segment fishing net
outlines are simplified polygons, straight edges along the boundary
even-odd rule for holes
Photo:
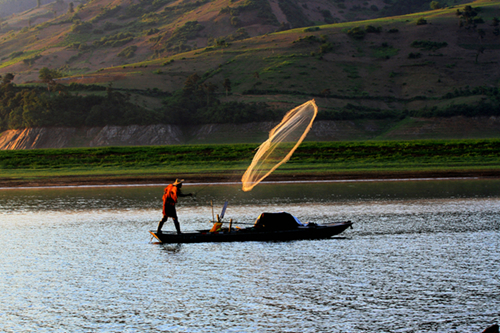
[[[310,129],[317,114],[318,109],[313,99],[289,111],[278,125],[270,131],[268,140],[261,144],[253,159],[251,164],[242,177],[243,191],[249,191],[274,171],[281,165],[287,162],[306,136]]]

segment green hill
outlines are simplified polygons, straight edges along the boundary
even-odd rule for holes
[[[0,75],[15,74],[16,94],[37,84],[41,87],[39,77],[41,68],[56,70],[61,76],[45,101],[45,114],[53,120],[32,122],[33,126],[70,126],[99,125],[106,121],[119,125],[164,122],[184,125],[211,122],[240,122],[279,119],[283,112],[314,97],[320,109],[319,120],[386,119],[393,124],[408,117],[499,116],[500,44],[498,21],[500,14],[500,1],[478,1],[470,4],[473,15],[469,15],[464,4],[412,14],[352,22],[325,24],[332,16],[335,22],[347,20],[346,15],[340,20],[341,2],[323,2],[317,7],[297,2],[253,0],[235,1],[176,1],[166,0],[114,1],[93,0],[73,6],[73,12],[63,3],[57,1],[3,21],[0,39]],[[2,129],[30,127],[30,122],[23,119],[36,101],[31,104],[16,104],[2,111]],[[67,105],[63,98],[72,98],[73,103],[88,103],[89,107],[62,115],[51,111],[55,104]],[[348,12],[377,16],[384,11],[364,10],[373,5],[383,9],[383,3],[367,2],[359,11],[354,3]],[[122,105],[115,118],[104,118],[105,106]],[[257,104],[236,116],[234,111],[244,109],[243,104],[264,102],[267,107]],[[100,90],[108,89],[108,102],[103,101],[106,92],[77,84],[101,85]],[[196,78],[194,88],[187,85],[188,79]],[[94,116],[89,114],[95,105]]]

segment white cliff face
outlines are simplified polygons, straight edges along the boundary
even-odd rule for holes
[[[14,130],[6,131],[0,134],[0,149],[6,150],[19,149],[46,148],[62,148],[68,146],[70,140],[75,135],[76,129],[72,128],[29,128],[31,129]]]
[[[0,133],[0,150],[51,148],[158,145],[216,143],[257,143],[266,140],[269,132],[278,122],[258,122],[245,124],[212,124],[180,127],[176,125],[161,124],[142,126],[137,125],[125,126],[111,126],[87,128],[36,128],[16,130],[10,130]],[[500,137],[500,117],[478,117],[474,118],[458,117],[448,118],[416,118],[391,122],[374,120],[354,121],[315,121],[306,139],[310,141],[342,141],[378,139],[388,139],[405,140],[439,138],[446,139],[469,138],[495,138]]]
[[[182,132],[178,126],[159,124],[161,125],[138,126],[140,125],[122,126],[105,126],[93,136],[88,145],[92,147],[117,145],[120,146],[143,145],[161,145],[180,144],[183,136]]]
[[[258,142],[255,138],[255,133],[259,134],[262,138],[266,137],[269,130],[276,124],[266,122],[237,125],[233,124],[217,124],[186,127],[181,127],[174,125],[161,124],[142,126],[137,125],[125,126],[112,126],[85,128],[37,128],[14,130],[10,130],[0,133],[0,150],[83,147],[163,145],[194,143],[220,142],[221,135],[230,136],[230,142]]]
[[[117,146],[150,145],[163,145],[178,144],[182,142],[183,133],[178,126],[160,124],[162,125],[137,126],[139,125],[127,126],[107,126],[100,128],[35,128],[16,130],[10,130],[0,133],[0,149],[4,150],[25,149],[48,148],[82,147]]]

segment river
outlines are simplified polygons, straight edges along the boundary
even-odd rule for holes
[[[430,181],[263,184],[248,192],[242,192],[238,185],[185,185],[182,191],[196,193],[195,198],[181,198],[178,209],[182,230],[208,228],[213,214],[219,213],[225,200],[230,201],[225,218],[241,223],[252,223],[261,212],[288,211],[304,222],[353,221],[353,228],[332,239],[282,242],[259,242],[204,244],[162,245],[154,242],[148,233],[161,217],[161,186],[17,189],[0,189],[0,332],[479,332],[500,320],[500,180],[434,180]],[[167,221],[163,229],[174,230],[172,223]]]

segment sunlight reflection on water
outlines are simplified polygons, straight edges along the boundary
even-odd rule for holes
[[[178,209],[183,230],[207,228],[212,215],[211,200],[217,214],[225,200],[230,200],[227,217],[239,222],[252,223],[261,212],[286,210],[304,221],[322,222],[352,220],[355,228],[333,239],[312,241],[166,245],[150,243],[149,229],[155,228],[161,214],[161,187],[97,189],[0,190],[0,242],[2,246],[0,280],[0,331],[15,332],[338,332],[479,332],[499,320],[500,256],[500,203],[499,182],[454,182],[397,183],[322,185],[301,184],[258,187],[244,196],[237,186],[185,186],[184,191],[198,192],[197,201],[184,197]],[[166,229],[174,230],[171,223],[166,223]]]

